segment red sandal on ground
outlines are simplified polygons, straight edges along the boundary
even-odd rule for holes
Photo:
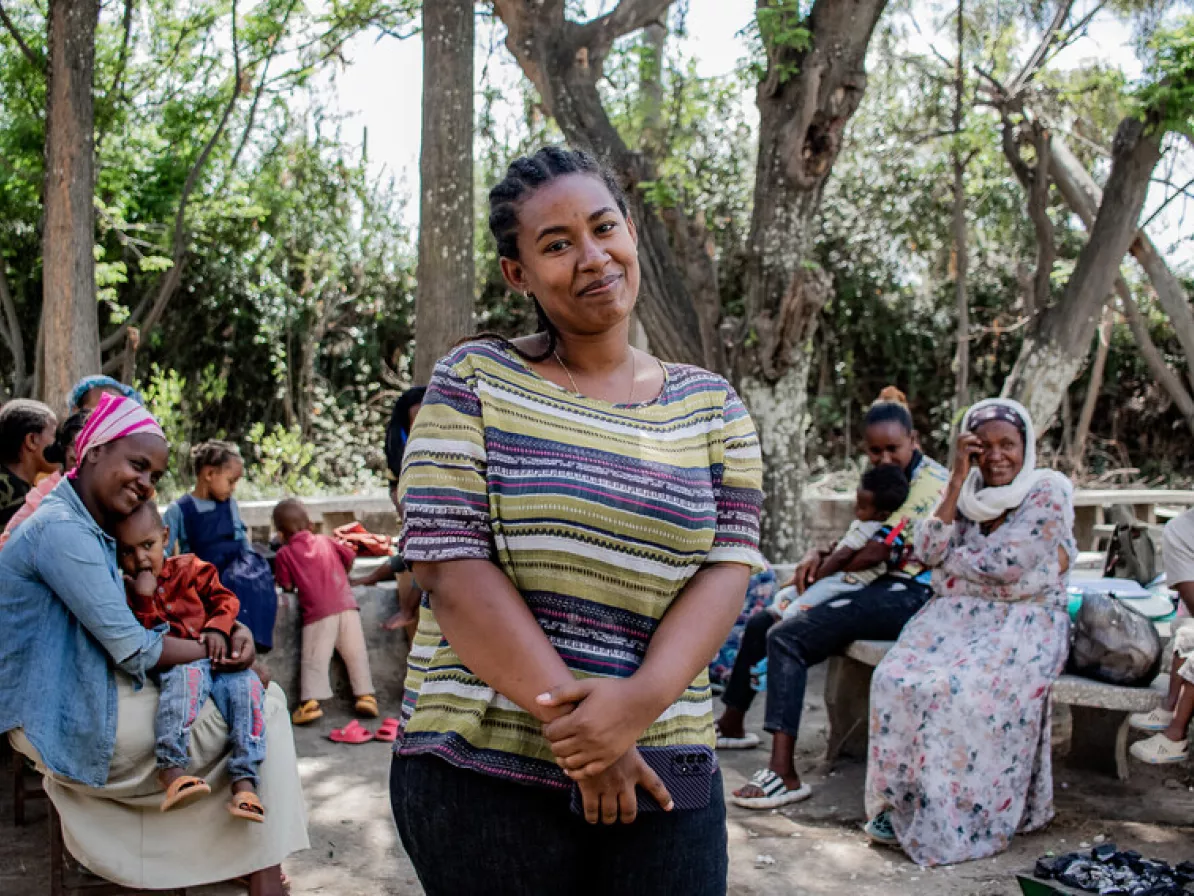
[[[167,789],[160,807],[161,812],[169,811],[185,805],[203,796],[211,793],[210,787],[203,779],[193,776],[183,775],[172,782]]]
[[[332,730],[327,737],[334,742],[350,744],[362,744],[374,739],[376,735],[363,727],[357,720],[352,720],[342,728]]]
[[[399,728],[399,721],[394,718],[385,718],[374,736],[375,740],[386,742],[395,742]]]

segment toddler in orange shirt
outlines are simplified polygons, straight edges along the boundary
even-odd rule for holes
[[[119,563],[125,575],[130,608],[145,628],[167,626],[169,636],[195,642],[195,659],[159,672],[160,697],[155,723],[155,753],[160,781],[166,792],[161,811],[173,809],[210,792],[210,787],[200,778],[188,775],[190,730],[209,696],[228,724],[231,753],[227,767],[232,780],[232,800],[227,807],[232,816],[256,822],[264,821],[264,808],[257,794],[259,767],[265,756],[264,688],[259,675],[252,669],[229,671],[220,668],[228,659],[229,639],[239,611],[239,599],[221,584],[215,567],[190,554],[165,558],[168,531],[153,501],[145,503],[116,527]]]

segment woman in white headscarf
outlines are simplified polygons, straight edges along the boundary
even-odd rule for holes
[[[1028,412],[1013,400],[993,399],[975,404],[964,418],[951,477],[934,514],[917,527],[915,553],[932,569],[933,598],[909,624],[873,675],[866,801],[868,834],[876,841],[900,846],[918,865],[943,865],[990,856],[1006,849],[1015,833],[1042,827],[1053,817],[1049,690],[1063,669],[1068,651],[1067,572],[1076,552],[1073,536],[1072,486],[1061,473],[1035,469],[1035,433]]]

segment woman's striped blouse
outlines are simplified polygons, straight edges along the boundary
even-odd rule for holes
[[[487,558],[497,564],[514,584],[563,660],[579,676],[630,676],[639,667],[657,625],[673,601],[702,565],[727,562],[759,567],[758,538],[762,496],[760,452],[754,426],[740,399],[724,379],[692,366],[665,365],[665,385],[656,400],[632,406],[616,405],[571,394],[532,371],[511,348],[497,341],[476,341],[460,347],[438,363],[407,447],[399,492],[405,520],[400,544],[407,563]],[[529,783],[564,788],[570,783],[555,763],[538,721],[471,674],[442,636],[425,599],[409,661],[400,755],[432,753],[458,766]],[[712,746],[712,702],[707,674],[703,672],[638,741],[643,747]]]

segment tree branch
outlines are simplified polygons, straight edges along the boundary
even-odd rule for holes
[[[620,37],[634,32],[654,23],[666,24],[666,17],[673,0],[620,0],[616,7],[608,13],[578,26],[576,33],[577,45],[588,48],[591,60],[604,58],[616,40]]]
[[[126,336],[130,327],[139,325],[146,335],[156,324],[178,284],[181,274],[181,265],[186,247],[186,210],[203,168],[225,130],[240,93],[242,75],[237,26],[237,0],[233,0],[231,36],[234,67],[232,91],[216,129],[204,146],[189,172],[181,193],[173,227],[172,250],[173,265],[163,278],[154,297],[148,292],[133,313],[111,334],[101,342],[101,351],[109,351],[117,347]],[[139,324],[142,314],[146,315],[143,324]]]
[[[4,8],[0,3],[0,21],[8,31],[22,53],[36,70],[46,73],[46,60],[35,52],[25,40]]]
[[[1019,72],[1008,86],[1008,97],[1015,97],[1025,88],[1035,75],[1045,58],[1058,32],[1068,17],[1073,4],[1073,0],[1061,0],[1051,23],[1042,36],[1037,46]]]
[[[22,395],[26,372],[26,363],[23,338],[20,329],[19,321],[5,269],[6,263],[0,256],[0,308],[3,312],[3,320],[0,320],[0,336],[8,347],[14,363],[13,391],[15,395]]]
[[[1176,187],[1167,179],[1159,181],[1175,190],[1148,219],[1142,224],[1140,229],[1143,231],[1176,199],[1180,196],[1184,196],[1187,198],[1194,198],[1189,192],[1189,188],[1194,187],[1194,178],[1192,178],[1180,187]]]
[[[1049,201],[1051,138],[1049,133],[1037,120],[1032,125],[1033,142],[1036,152],[1036,162],[1029,192],[1028,211],[1035,230],[1037,245],[1037,263],[1033,284],[1033,307],[1041,310],[1047,306],[1051,293],[1051,275],[1056,256],[1054,227],[1048,213]]]
[[[1120,301],[1122,311],[1142,356],[1156,381],[1177,406],[1190,430],[1194,433],[1194,399],[1176,372],[1172,370],[1151,338],[1146,321],[1135,302],[1130,289],[1123,277],[1118,276],[1114,286]]]
[[[126,69],[131,41],[131,34],[136,0],[125,0],[123,20],[123,34],[121,47],[116,69],[108,95],[113,98],[119,98],[123,88],[123,80]]]

